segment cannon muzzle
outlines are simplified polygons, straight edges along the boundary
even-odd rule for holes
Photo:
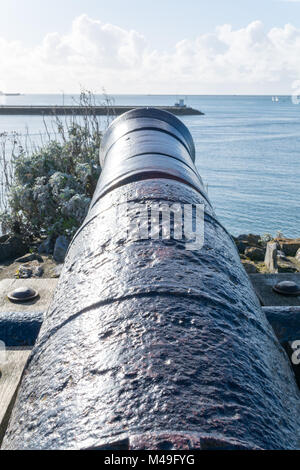
[[[195,150],[192,137],[182,122],[168,113],[154,109],[140,109],[129,112],[114,121],[103,139],[101,151],[102,173],[86,219],[72,241],[56,292],[27,365],[3,445],[4,449],[288,449],[298,447],[299,393],[286,354],[279,344],[259,304],[230,235],[216,218],[195,165]],[[187,238],[203,225],[204,243],[193,246]],[[180,224],[192,213],[191,228],[180,235]],[[166,227],[162,208],[170,210],[170,228]]]

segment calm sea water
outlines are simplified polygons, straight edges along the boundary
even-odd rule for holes
[[[279,102],[272,102],[271,96],[194,96],[121,95],[113,97],[117,105],[145,105],[149,106],[172,105],[180,98],[184,97],[187,105],[202,110],[206,116],[187,116],[182,118],[194,137],[197,153],[196,165],[208,189],[209,196],[219,218],[232,234],[249,233],[275,233],[278,229],[288,236],[300,236],[300,105],[293,105],[289,96],[279,96]],[[40,132],[44,132],[43,122],[40,116],[0,116],[0,132],[17,130],[24,133],[27,126],[34,139]],[[6,97],[6,104],[73,104],[73,97],[66,95],[29,95],[17,97]]]

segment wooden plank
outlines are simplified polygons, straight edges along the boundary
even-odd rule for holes
[[[7,348],[6,353],[5,362],[0,362],[0,370],[1,374],[0,379],[0,446],[3,439],[7,426],[14,403],[22,374],[31,350],[31,348],[27,348]]]

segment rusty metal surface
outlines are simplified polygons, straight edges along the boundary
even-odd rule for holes
[[[7,347],[28,346],[32,346],[34,345],[40,330],[43,320],[44,312],[32,311],[33,312],[25,311],[22,312],[18,311],[12,311],[8,312],[0,312],[0,341],[3,341]]]
[[[100,160],[103,170],[92,202],[91,207],[105,194],[120,185],[134,181],[155,178],[169,178],[184,182],[201,192],[204,197],[206,196],[201,178],[194,164],[195,158],[195,149],[192,137],[188,129],[172,114],[151,108],[144,108],[135,110],[124,115],[115,120],[106,133],[101,144]]]
[[[59,284],[27,366],[9,427],[3,445],[4,449],[202,449],[210,448],[225,449],[262,449],[296,448],[299,444],[299,392],[286,355],[261,309],[233,242],[229,235],[217,221],[208,201],[200,192],[183,183],[166,177],[123,184],[95,201],[85,223],[71,244]],[[158,203],[205,203],[205,245],[200,251],[187,251],[183,240],[134,240],[123,235],[114,222],[115,206],[131,202],[147,202],[150,207]]]
[[[187,127],[178,119],[174,117],[171,113],[163,112],[156,108],[144,108],[140,109],[136,109],[114,120],[113,122],[104,135],[101,145],[101,150],[100,161],[103,167],[107,155],[107,151],[117,142],[119,138],[133,131],[142,130],[146,128],[156,129],[169,134],[170,135],[175,135],[177,139],[185,145],[188,150],[192,160],[195,161],[195,146],[191,135]],[[152,121],[149,123],[149,119]]]

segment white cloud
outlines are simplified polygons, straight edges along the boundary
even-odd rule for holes
[[[0,37],[0,77],[6,81],[7,89],[11,91],[20,90],[24,92],[58,92],[63,89],[72,92],[78,91],[80,84],[100,92],[103,86],[111,93],[121,92],[136,93],[278,93],[290,92],[294,80],[300,79],[300,29],[288,24],[281,28],[273,28],[267,32],[260,21],[251,22],[247,27],[235,30],[229,25],[220,26],[213,33],[200,35],[193,39],[184,39],[176,44],[172,50],[154,50],[140,33],[123,29],[115,25],[102,23],[83,15],[74,20],[70,34],[49,33],[37,47],[25,47],[19,42],[10,42]]]

